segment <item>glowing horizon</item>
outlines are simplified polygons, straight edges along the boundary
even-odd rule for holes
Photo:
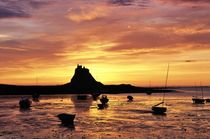
[[[95,79],[105,84],[131,84],[141,86],[149,86],[149,82],[154,86],[163,86],[168,63],[170,63],[169,79],[168,86],[193,86],[202,82],[202,85],[210,85],[210,18],[210,1],[202,0],[152,0],[148,1],[138,0],[103,0],[99,1],[95,0],[86,1],[82,0],[73,1],[43,0],[29,0],[27,1],[0,1],[0,64],[1,68],[0,73],[0,84],[35,84],[38,77],[38,84],[63,84],[69,82],[74,73],[77,64],[82,64],[88,68]]]

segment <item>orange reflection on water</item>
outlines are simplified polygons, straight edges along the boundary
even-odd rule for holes
[[[186,138],[210,137],[208,133],[210,108],[210,104],[202,105],[193,105],[191,99],[195,92],[194,91],[186,93],[178,93],[166,94],[166,106],[168,109],[166,116],[158,115],[153,115],[151,112],[151,106],[161,101],[162,99],[162,94],[152,94],[150,97],[145,94],[133,94],[134,100],[133,102],[127,102],[127,94],[108,95],[109,100],[109,108],[100,111],[97,107],[98,102],[92,100],[91,98],[87,100],[74,100],[78,97],[74,95],[64,95],[42,96],[41,95],[40,102],[33,102],[32,107],[30,111],[19,111],[18,103],[19,97],[15,96],[10,98],[1,96],[0,101],[0,123],[0,127],[4,125],[4,128],[0,128],[0,135],[6,138],[21,138],[19,137],[29,138],[38,136],[44,138],[81,138],[83,137],[92,139],[99,138],[162,138],[170,137],[175,138],[182,138],[183,136]],[[75,129],[69,129],[60,125],[60,121],[56,116],[61,113],[72,113],[76,114],[75,123]],[[207,91],[204,94],[205,97],[210,97]],[[5,134],[9,132],[11,134]]]

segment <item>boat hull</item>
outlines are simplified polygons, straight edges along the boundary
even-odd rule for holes
[[[98,104],[98,109],[103,109],[108,108],[108,105],[106,104]]]
[[[68,114],[62,113],[64,114],[60,114],[56,116],[61,120],[62,125],[69,126],[73,126],[74,124],[75,114]]]
[[[105,94],[103,97],[102,95],[102,99],[101,97],[100,102],[104,105],[106,105],[107,104],[109,100]]]
[[[209,99],[205,99],[206,103],[210,103],[210,99],[208,98]]]
[[[167,110],[167,108],[165,107],[161,107],[153,106],[152,109],[153,113],[156,114],[165,114]]]
[[[106,107],[102,104],[98,104],[98,109],[104,109]]]
[[[194,104],[204,104],[205,103],[205,99],[201,98],[193,98],[192,100]]]
[[[127,98],[129,102],[133,101],[133,96],[127,96]]]
[[[21,109],[29,109],[31,106],[32,102],[28,99],[23,99],[19,101],[20,110]]]

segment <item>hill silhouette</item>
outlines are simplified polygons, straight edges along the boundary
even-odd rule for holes
[[[104,85],[100,82],[96,81],[89,71],[90,70],[84,67],[81,66],[83,65],[77,65],[77,69],[76,67],[75,72],[70,82],[65,85],[71,87],[71,89],[77,92],[83,93],[88,92],[96,92],[100,91],[103,87]]]
[[[89,71],[90,70],[86,68],[81,65],[77,65],[75,72],[69,83],[63,84],[64,85],[44,86],[36,85],[32,86],[16,85],[9,85],[1,84],[0,87],[0,95],[21,95],[26,94],[30,95],[35,93],[44,94],[82,94],[80,93],[89,94],[99,94],[104,93],[108,94],[125,93],[145,93],[149,91],[154,93],[157,92],[164,92],[162,91],[169,92],[173,90],[163,90],[160,88],[149,88],[139,87],[133,86],[129,84],[109,85],[105,85],[100,82],[96,81]]]

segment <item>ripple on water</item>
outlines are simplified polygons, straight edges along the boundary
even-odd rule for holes
[[[119,95],[119,99],[116,95],[108,95],[110,100],[109,107],[103,110],[97,110],[97,102],[92,102],[90,106],[84,107],[85,103],[76,106],[72,103],[70,97],[64,96],[62,100],[57,97],[42,97],[43,100],[37,103],[34,103],[31,109],[27,111],[20,111],[17,104],[19,98],[9,100],[5,98],[5,100],[1,100],[0,108],[0,137],[7,138],[47,138],[45,139],[56,138],[60,139],[65,138],[86,138],[90,139],[101,138],[142,138],[140,139],[149,138],[169,138],[171,137],[176,139],[183,138],[210,138],[209,132],[210,130],[210,116],[209,118],[210,110],[210,105],[202,105],[196,106],[191,104],[191,100],[186,101],[186,97],[180,98],[176,101],[177,96],[167,97],[167,104],[168,110],[166,116],[154,115],[151,112],[151,106],[159,101],[161,98],[150,97],[141,95],[137,96],[134,95],[135,102],[126,102],[126,96]],[[60,113],[76,113],[75,124],[75,129],[66,128],[62,126],[56,115]]]

